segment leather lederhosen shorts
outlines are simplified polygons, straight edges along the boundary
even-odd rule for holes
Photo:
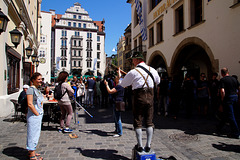
[[[141,88],[133,90],[133,109],[134,123],[133,125],[135,129],[137,128],[141,128],[143,120],[145,121],[145,126],[148,127],[154,127],[154,125],[152,121],[153,117],[154,108],[153,106],[154,102],[153,100],[154,96],[154,92],[153,88]]]

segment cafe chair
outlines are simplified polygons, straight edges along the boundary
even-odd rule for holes
[[[21,117],[22,117],[21,106],[22,105],[18,103],[18,100],[12,99],[9,100],[13,103],[14,107],[14,117],[16,122],[18,115],[19,111],[21,113]]]

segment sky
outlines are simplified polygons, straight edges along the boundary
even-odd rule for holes
[[[82,5],[80,6],[85,9],[88,13],[90,17],[94,21],[101,21],[105,18],[105,31],[106,35],[105,40],[105,52],[107,56],[111,56],[112,54],[116,54],[116,50],[114,53],[113,48],[117,48],[116,46],[119,41],[119,39],[123,34],[124,36],[124,31],[131,22],[131,4],[130,4],[126,2],[128,0],[42,0],[41,9],[43,11],[48,11],[51,9],[55,10],[56,15],[57,14],[64,14],[67,9],[74,5],[74,3],[78,2]]]

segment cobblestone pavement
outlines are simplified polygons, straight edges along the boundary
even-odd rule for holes
[[[98,109],[86,109],[94,116],[92,118],[85,114],[83,110],[78,111],[78,118],[79,124],[74,124],[73,119],[71,126],[78,138],[71,140],[68,134],[58,133],[57,130],[58,124],[52,123],[48,124],[44,123],[42,128],[41,135],[37,148],[37,152],[41,154],[46,160],[92,160],[96,159],[111,160],[126,160],[131,159],[132,149],[136,142],[135,133],[132,126],[132,116],[131,111],[127,111],[122,114],[123,128],[123,136],[116,138],[112,137],[114,129],[114,126],[112,114],[112,109]],[[157,157],[166,157],[173,156],[179,160],[185,160],[189,159],[194,160],[233,160],[240,159],[240,140],[227,138],[226,136],[218,136],[213,134],[215,128],[216,122],[213,118],[207,119],[196,115],[189,119],[183,118],[183,116],[176,120],[168,117],[159,116],[155,116],[154,120],[155,124],[155,129],[151,147],[156,153]],[[0,148],[1,152],[0,157],[1,160],[7,160],[18,159],[23,160],[27,159],[26,140],[26,123],[18,121],[13,123],[11,116],[3,118],[0,118]],[[143,142],[146,143],[146,133],[143,131]]]

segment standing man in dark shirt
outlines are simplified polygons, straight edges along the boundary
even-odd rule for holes
[[[87,93],[88,97],[88,100],[87,98],[88,103],[87,103],[89,107],[94,108],[93,103],[93,99],[95,87],[96,82],[94,81],[92,75],[87,81],[87,86],[88,86],[87,90],[88,94]]]
[[[210,80],[209,87],[210,94],[211,100],[211,110],[212,114],[215,114],[217,111],[219,107],[220,98],[219,97],[219,80],[217,79],[218,75],[217,73],[213,73],[212,79]]]
[[[237,92],[238,90],[238,83],[236,79],[230,76],[229,77],[229,72],[227,68],[225,68],[221,69],[222,78],[220,81],[220,85],[221,99],[223,103],[223,107],[224,117],[220,123],[218,127],[219,132],[220,131],[227,120],[227,122],[229,122],[231,129],[231,133],[227,136],[231,138],[235,138],[239,139],[240,138],[239,134],[240,136],[239,128],[234,115],[234,111],[233,109],[235,104],[236,106],[238,98]]]

